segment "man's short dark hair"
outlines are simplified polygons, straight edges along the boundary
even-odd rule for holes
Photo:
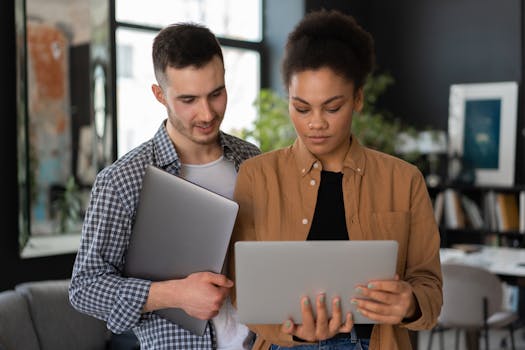
[[[184,68],[189,66],[193,66],[199,68],[205,65],[212,60],[214,56],[218,56],[223,63],[223,54],[219,42],[213,33],[207,28],[199,24],[191,23],[177,23],[166,27],[161,30],[154,39],[152,51],[152,56],[155,75],[159,84],[165,80],[165,72],[167,67],[178,68]]]
[[[308,14],[300,21],[289,35],[287,41],[284,58],[282,64],[282,75],[286,90],[289,85],[291,76],[295,73],[311,69],[326,67],[331,69],[338,74],[353,82],[356,90],[362,87],[373,68],[375,60],[373,37],[361,27],[352,16],[333,10],[321,10]]]

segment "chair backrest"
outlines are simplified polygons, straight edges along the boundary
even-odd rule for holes
[[[69,303],[68,294],[69,280],[50,280],[46,281],[36,281],[23,283],[16,286],[15,290],[26,298],[37,336],[42,350],[53,350],[72,349],[76,350],[105,349],[110,333],[106,327],[105,322],[83,314],[74,309]]]
[[[18,293],[12,290],[0,292],[0,349],[5,350],[14,350],[18,349],[31,350],[40,350],[38,339],[34,330],[30,313],[26,299]]]
[[[484,323],[484,300],[486,300],[487,306],[487,317],[502,309],[502,285],[500,279],[494,274],[484,268],[467,265],[444,263],[442,265],[443,287],[443,306],[439,318],[439,322],[442,326],[449,327],[458,327],[469,328],[482,327]]]

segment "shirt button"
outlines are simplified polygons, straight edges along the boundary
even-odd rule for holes
[[[314,168],[318,168],[319,166],[317,162],[316,161],[313,165]]]
[[[356,171],[361,172],[361,169],[359,168],[356,169],[358,170]]]
[[[316,184],[316,181],[312,179],[311,181],[310,179],[310,185],[313,186]]]
[[[306,225],[307,223],[308,225],[308,219],[304,218],[302,220],[302,224]]]
[[[303,174],[304,173],[305,173],[306,170],[304,168],[301,170]]]

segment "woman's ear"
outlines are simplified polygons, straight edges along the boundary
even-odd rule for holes
[[[364,104],[364,98],[363,89],[361,86],[355,94],[354,99],[354,111],[357,112],[361,112],[363,108]]]
[[[154,95],[157,100],[158,101],[165,106],[166,106],[166,102],[163,90],[162,89],[159,85],[155,84],[152,84],[151,88]]]

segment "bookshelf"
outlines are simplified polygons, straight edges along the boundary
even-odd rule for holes
[[[441,240],[441,247],[451,247],[458,244],[476,244],[496,246],[525,248],[525,186],[521,185],[506,187],[494,186],[459,185],[444,185],[428,188],[433,202],[435,216],[440,228]]]

